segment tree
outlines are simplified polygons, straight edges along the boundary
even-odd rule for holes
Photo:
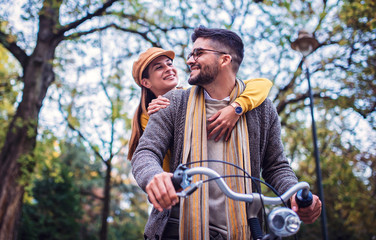
[[[128,141],[125,137],[125,132],[120,129],[129,129],[130,121],[125,110],[126,106],[124,92],[124,86],[121,82],[120,78],[122,71],[119,67],[119,61],[115,57],[110,55],[109,65],[104,63],[104,48],[101,34],[99,34],[99,40],[96,40],[97,35],[92,37],[96,42],[100,51],[99,56],[93,56],[98,67],[100,76],[99,82],[95,83],[96,87],[90,88],[87,87],[81,88],[82,78],[77,77],[75,84],[63,85],[59,90],[60,97],[56,100],[60,106],[60,110],[65,119],[69,129],[86,143],[99,161],[103,164],[103,170],[97,173],[105,180],[97,190],[102,194],[95,200],[102,203],[101,224],[99,234],[101,239],[107,239],[108,233],[108,224],[111,213],[112,212],[110,208],[112,197],[111,191],[113,187],[114,163],[117,159],[122,159],[124,148]],[[101,98],[101,103],[94,106],[91,103],[91,96],[94,92],[98,93],[94,95]],[[91,70],[91,65],[80,66],[79,75],[84,74]],[[83,108],[86,113],[82,113]],[[64,82],[69,82],[69,80],[65,80]]]
[[[130,240],[142,239],[144,235],[144,227],[149,215],[148,211],[150,207],[146,196],[140,189],[131,177],[130,171],[131,169],[129,162],[123,172],[124,176],[118,175],[113,178],[113,188],[112,194],[113,198],[111,206],[111,214],[112,220],[109,224],[109,239],[120,239],[126,237]]]
[[[52,133],[45,131],[39,138],[35,151],[36,167],[32,175],[28,178],[29,184],[25,189],[24,203],[18,239],[99,239],[98,228],[100,230],[103,201],[104,197],[103,193],[104,185],[102,174],[102,162],[87,150],[79,137],[70,137],[68,142],[56,138]],[[121,174],[112,173],[111,188],[111,199],[108,226],[108,239],[120,239],[127,235],[127,239],[139,239],[143,237],[144,224],[148,216],[147,212],[148,208],[146,197],[132,181],[130,177],[130,168],[129,163],[124,170],[119,163],[114,163],[113,167]]]
[[[100,175],[102,166],[101,161],[90,154],[80,139],[72,137],[60,142],[59,146],[61,153],[58,159],[70,169],[72,175],[72,179],[78,191],[80,198],[79,204],[82,215],[78,222],[80,223],[80,236],[76,239],[98,239],[98,230],[100,223],[101,210],[103,205],[103,177]]]
[[[22,74],[23,90],[22,99],[18,106],[15,114],[9,125],[6,137],[0,155],[0,182],[2,182],[0,189],[0,239],[15,239],[17,235],[17,223],[19,219],[24,189],[22,185],[17,182],[22,173],[21,168],[23,168],[27,171],[32,171],[34,165],[31,154],[35,147],[36,141],[38,122],[38,115],[48,88],[54,80],[53,63],[57,46],[63,41],[69,37],[69,31],[73,30],[85,22],[102,15],[116,0],[109,0],[99,7],[82,17],[73,22],[63,25],[60,22],[60,8],[63,1],[55,0],[46,0],[40,9],[39,14],[39,29],[34,48],[31,54],[29,54],[17,44],[17,38],[11,31],[11,29],[1,29],[0,34],[0,43],[10,52],[14,55],[22,67]],[[0,22],[3,24],[4,20]]]
[[[80,232],[80,225],[79,220],[82,214],[82,210],[80,204],[79,190],[75,185],[70,169],[65,165],[62,168],[58,178],[52,177],[49,169],[44,169],[43,174],[43,178],[35,183],[33,190],[34,203],[25,204],[23,208],[23,214],[19,236],[19,239],[48,239],[63,240],[78,239]]]
[[[375,116],[376,104],[376,89],[375,85],[376,71],[376,45],[375,41],[376,27],[376,19],[374,13],[376,6],[376,2],[368,0],[369,1],[345,1],[339,14],[342,24],[335,26],[335,29],[346,34],[347,38],[340,41],[340,44],[346,46],[347,62],[335,60],[333,63],[335,67],[343,69],[347,74],[343,80],[348,90],[352,92],[356,92],[350,100],[353,107],[363,118],[370,119],[374,129],[376,129]],[[363,91],[357,91],[357,89],[363,89]]]
[[[375,180],[376,173],[374,167],[376,163],[376,155],[364,152],[360,150],[349,141],[345,145],[339,134],[324,127],[328,122],[320,122],[320,135],[324,137],[321,142],[321,150],[322,170],[325,199],[327,208],[329,239],[373,239],[376,235],[376,231],[372,224],[376,219],[374,213],[376,209]],[[310,183],[313,191],[317,191],[315,183],[316,179],[314,168],[314,162],[312,157],[308,155],[306,158],[299,162],[299,168],[298,173],[299,179]],[[319,221],[312,226],[303,226],[299,234],[303,239],[317,239],[320,233]],[[303,138],[307,145],[311,145],[311,139],[309,135]],[[295,149],[294,154],[299,155],[298,151]]]
[[[374,142],[375,90],[375,65],[371,63],[375,53],[372,39],[375,35],[374,18],[368,11],[375,12],[375,5],[369,2],[345,1],[341,2],[341,7],[337,8],[330,4],[305,1],[294,6],[284,2],[289,14],[296,17],[296,23],[295,29],[310,27],[320,42],[319,48],[308,57],[309,63],[308,67],[313,81],[320,156],[324,191],[326,199],[328,226],[330,239],[348,239],[371,238],[375,236],[374,230],[368,223],[374,221],[373,215],[368,213],[376,206],[374,199],[374,152]],[[304,73],[307,67],[300,61],[294,65],[297,69],[290,72],[291,77],[284,80],[279,78],[279,74],[286,76],[284,71],[279,71],[276,80],[280,80],[285,82],[277,92],[275,100],[284,128],[284,140],[288,155],[294,164],[301,180],[310,181],[313,192],[317,192],[312,139],[310,125],[308,108],[306,79]],[[317,239],[320,234],[319,221],[315,225],[302,227],[301,235],[308,239]],[[365,136],[359,135],[360,127],[366,125],[368,130]],[[285,52],[282,52],[279,59],[286,61]],[[281,36],[282,41],[295,38]],[[279,66],[291,67],[281,61]],[[286,36],[291,31],[284,29]],[[363,169],[360,175],[359,168]],[[288,41],[283,44],[290,45]],[[362,205],[367,202],[367,207]],[[308,22],[302,23],[302,19]],[[329,19],[335,20],[330,23]]]

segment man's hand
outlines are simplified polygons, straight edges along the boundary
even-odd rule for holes
[[[148,108],[148,114],[149,116],[154,113],[158,111],[163,108],[165,108],[170,104],[169,99],[166,98],[161,96],[158,96],[158,98],[154,99],[149,103]]]
[[[320,200],[317,195],[311,195],[313,196],[312,203],[311,205],[305,208],[299,208],[295,200],[296,193],[290,198],[291,204],[291,209],[297,213],[302,221],[307,224],[310,224],[314,222],[320,216],[321,212],[322,204]]]
[[[215,141],[219,141],[223,135],[224,136],[226,133],[225,140],[227,142],[230,137],[232,131],[237,121],[239,120],[240,116],[236,114],[234,109],[231,105],[219,110],[219,111],[208,119],[209,122],[211,122],[207,128],[209,135],[208,134],[208,139],[213,138],[211,137],[216,136]],[[218,134],[218,136],[215,135]]]
[[[179,199],[172,183],[171,178],[174,175],[171,173],[164,172],[154,176],[153,178],[146,187],[146,191],[148,195],[149,200],[158,211],[163,211],[163,209],[170,209],[171,207],[179,202]]]

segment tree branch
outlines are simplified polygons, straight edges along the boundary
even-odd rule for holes
[[[80,194],[90,196],[96,198],[94,199],[98,199],[102,201],[104,200],[104,197],[102,197],[98,195],[91,191],[80,188]]]
[[[95,32],[99,32],[111,27],[115,29],[120,30],[124,32],[133,33],[140,36],[148,42],[152,44],[153,47],[161,47],[161,45],[157,42],[154,41],[147,36],[147,35],[149,31],[145,32],[140,32],[133,29],[124,28],[117,25],[117,24],[112,23],[103,27],[95,28],[94,28],[88,31],[85,31],[73,33],[72,34],[65,37],[65,39],[69,39],[71,40],[79,38],[82,36],[90,34]]]
[[[25,70],[29,60],[29,57],[24,50],[19,47],[13,39],[15,36],[8,34],[7,34],[2,31],[0,31],[0,44],[1,44],[18,60],[24,70]]]
[[[274,99],[274,100],[278,99],[279,96],[286,92],[294,86],[297,78],[301,73],[302,69],[303,61],[304,63],[303,59],[302,59],[299,64],[295,72],[293,77],[287,85],[279,90],[279,91],[276,95]]]
[[[59,36],[63,36],[65,32],[70,31],[68,30],[74,29],[86,21],[91,19],[97,16],[99,16],[105,13],[106,10],[114,3],[120,0],[108,0],[108,1],[104,3],[102,7],[97,9],[94,13],[86,15],[86,16],[76,21],[62,27],[57,34]]]
[[[299,101],[303,101],[305,99],[309,97],[309,92],[306,93],[297,95],[295,98],[289,100],[281,101],[280,102],[276,108],[279,115],[282,111],[283,112],[287,105],[299,102]],[[333,99],[327,96],[321,96],[321,94],[319,93],[313,93],[313,98],[328,99]]]
[[[150,31],[142,32],[136,31],[135,29],[123,28],[115,24],[113,24],[113,27],[118,30],[130,33],[132,33],[136,34],[140,36],[148,42],[152,44],[153,47],[162,47],[159,43],[154,41],[147,36],[147,35],[149,32]]]
[[[80,38],[82,36],[88,35],[95,32],[99,32],[111,27],[112,27],[112,24],[102,27],[98,28],[94,28],[88,31],[76,32],[71,34],[64,37],[65,40],[72,40]]]
[[[108,164],[106,160],[103,158],[99,152],[90,142],[83,134],[70,123],[67,116],[66,117],[62,108],[61,99],[61,94],[58,99],[59,109],[62,114],[63,118],[65,119],[67,123],[69,128],[78,134],[80,138],[81,138],[86,142],[88,143],[90,147],[96,155],[100,158],[102,162],[106,165]]]
[[[294,103],[296,103],[305,99],[310,95],[307,93],[303,94],[300,94],[296,96],[296,98],[288,100],[282,101],[280,101],[277,107],[276,106],[278,114],[281,114],[279,113],[283,112],[287,105]]]
[[[138,22],[136,23],[144,27],[150,28],[150,26],[152,26],[159,30],[160,30],[166,33],[167,32],[172,30],[176,30],[181,29],[181,30],[194,29],[191,27],[187,27],[184,22],[182,26],[171,26],[167,28],[163,28],[159,26],[161,25],[155,23],[154,21],[151,21],[144,17],[136,16],[128,14],[120,13],[121,14],[116,14],[131,21],[132,22]],[[142,22],[139,21],[141,20]],[[142,23],[143,22],[145,23]]]

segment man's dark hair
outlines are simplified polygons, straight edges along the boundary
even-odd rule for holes
[[[202,25],[194,29],[194,33],[191,36],[192,41],[195,42],[199,38],[203,38],[210,39],[213,43],[218,49],[214,49],[220,51],[224,51],[230,54],[232,59],[233,70],[236,74],[242,61],[244,56],[244,45],[242,39],[234,32],[226,29],[212,28],[207,28]]]

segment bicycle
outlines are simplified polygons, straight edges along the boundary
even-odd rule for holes
[[[312,194],[309,190],[309,184],[305,182],[300,182],[296,184],[288,190],[283,195],[278,195],[276,191],[272,189],[279,197],[267,197],[260,193],[253,193],[249,194],[237,193],[231,190],[222,178],[229,177],[248,177],[252,179],[252,181],[256,180],[266,184],[269,188],[271,186],[260,180],[251,176],[238,166],[231,164],[244,172],[246,176],[241,175],[229,176],[220,176],[218,173],[211,169],[206,167],[199,167],[189,168],[181,163],[175,171],[172,178],[173,186],[177,189],[184,189],[176,194],[180,197],[186,198],[202,186],[206,182],[211,181],[215,181],[224,194],[228,197],[232,199],[251,203],[249,214],[248,223],[250,227],[252,238],[255,240],[277,240],[294,235],[299,231],[300,225],[300,221],[299,217],[294,211],[287,207],[286,202],[297,192],[296,200],[300,208],[302,208],[310,206],[312,202]],[[282,204],[286,206],[273,209],[269,214],[266,222],[269,227],[270,233],[264,234],[261,228],[260,222],[257,216],[261,209],[265,210],[264,205],[279,205]],[[192,175],[205,175],[209,177],[209,179],[192,183]],[[210,160],[205,161],[223,162],[224,161]]]

